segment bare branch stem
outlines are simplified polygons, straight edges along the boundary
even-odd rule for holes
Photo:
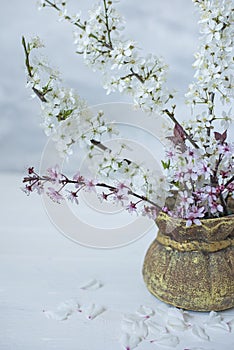
[[[110,49],[113,49],[111,38],[111,31],[109,25],[108,9],[107,5],[106,0],[103,0],[105,15],[105,23],[107,31],[108,38],[109,44]]]
[[[234,174],[224,185],[225,188],[228,188],[226,187],[234,181]]]
[[[23,183],[29,183],[32,187],[32,181],[34,185],[37,182],[47,182],[54,183],[54,180],[48,176],[41,176],[34,172],[33,172],[32,176],[28,176],[23,178]],[[150,204],[155,207],[159,210],[161,210],[161,209],[156,203],[149,199],[145,196],[138,194],[127,187],[128,191],[128,194],[134,197]],[[63,178],[60,182],[63,186],[57,191],[60,192],[66,185],[71,184],[77,184],[81,186],[85,187],[86,185],[85,181],[78,181],[70,179],[66,176],[62,174]],[[114,186],[101,182],[96,184],[95,183],[95,187],[105,188],[111,191],[113,194],[118,192],[118,188]]]

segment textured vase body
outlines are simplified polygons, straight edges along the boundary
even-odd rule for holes
[[[185,309],[197,311],[225,310],[234,307],[234,215],[222,218],[202,220],[202,226],[193,225],[190,227],[186,227],[186,221],[172,218],[162,212],[158,217],[156,221],[159,231],[157,237],[148,250],[145,257],[143,268],[143,277],[149,291],[159,299],[169,304]]]

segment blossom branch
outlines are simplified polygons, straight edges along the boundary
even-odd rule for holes
[[[22,38],[22,44],[24,49],[25,57],[25,63],[29,78],[33,78],[33,68],[30,63],[30,53],[31,51],[29,42],[27,45],[24,35]],[[32,86],[32,89],[33,91],[40,100],[41,102],[46,103],[48,102],[45,96],[48,92],[48,90],[45,90],[44,92]],[[103,151],[109,150],[111,153],[111,150],[99,141],[96,140],[91,138],[90,143],[98,148]],[[57,116],[58,121],[60,121],[64,120],[63,116],[59,116],[61,115],[59,113]],[[53,4],[54,5],[53,7],[57,9],[58,9],[57,5]],[[48,0],[47,2],[51,4],[52,7],[52,3]],[[128,160],[129,164],[132,162]]]
[[[210,139],[211,131],[211,125],[213,121],[214,119],[215,121],[215,117],[212,118],[212,117],[214,113],[214,104],[215,94],[216,93],[212,92],[208,94],[209,98],[210,99],[208,99],[210,103],[209,110],[209,115],[211,118],[210,122],[210,126],[205,127],[207,128],[207,134]]]
[[[98,26],[102,21],[102,17],[99,12],[99,9],[96,16],[97,22],[97,27],[95,27],[95,19],[85,21],[83,25],[80,25],[80,18],[78,22],[71,19],[71,17],[67,15],[63,8],[53,4],[48,0],[44,0],[44,2],[63,14],[64,19],[75,25],[79,24],[78,26],[84,33],[84,35],[77,35],[77,39],[76,41],[80,43],[77,53],[85,54],[86,58],[87,58],[93,54],[90,64],[98,66],[101,63],[102,68],[105,63],[110,63],[114,66],[121,68],[122,66],[126,66],[126,69],[129,69],[130,73],[116,79],[116,83],[121,80],[125,82],[129,78],[129,83],[133,85],[130,78],[134,77],[142,84],[153,82],[155,82],[155,89],[150,89],[147,93],[153,104],[151,111],[153,110],[162,103],[161,96],[162,85],[165,80],[165,74],[167,66],[163,63],[162,59],[155,56],[150,59],[138,58],[138,54],[135,49],[135,44],[131,41],[126,41],[126,45],[118,45],[115,40],[115,45],[112,44],[111,35],[112,31],[116,31],[117,29],[115,25],[110,26],[110,18],[112,19],[112,23],[115,18],[110,16],[116,11],[110,11],[106,0],[103,0],[103,12],[105,29]],[[99,44],[108,49],[107,51],[103,51],[103,49],[94,45],[94,42],[88,42],[88,38],[92,38]],[[170,93],[165,100],[169,101],[174,96]],[[131,91],[137,94],[139,93],[131,87]],[[90,27],[86,33],[87,25]],[[86,43],[82,43],[83,37]],[[118,62],[114,63],[116,57]],[[147,67],[147,63],[149,63],[150,67]],[[137,66],[137,71],[133,68]],[[143,90],[148,90],[144,86]],[[113,4],[110,0],[110,6]],[[116,22],[118,23],[119,17]],[[96,53],[99,53],[97,57]],[[141,70],[142,74],[139,73]]]
[[[109,43],[108,44],[110,49],[113,49],[113,47],[111,39],[111,31],[109,26],[109,22],[108,9],[106,0],[103,0],[105,15],[105,23],[107,31],[108,39]]]
[[[61,12],[62,9],[55,4],[57,3],[53,3],[49,0],[44,0],[45,6],[47,6],[55,9],[56,11]],[[79,22],[81,21],[75,21],[73,24],[83,30],[85,30],[85,25],[83,25]],[[64,18],[70,21],[71,19],[71,17],[69,16],[67,16]],[[65,2],[64,3],[65,5]]]
[[[30,63],[30,53],[31,51],[29,42],[27,45],[24,35],[22,38],[22,44],[24,49],[25,57],[25,63],[28,74],[31,79],[33,76],[33,68]],[[45,92],[42,91],[32,86],[33,91],[43,104],[48,102],[45,96],[50,90],[46,89],[45,88]],[[90,143],[101,150],[102,151],[107,151],[112,152],[112,150],[106,146],[100,141],[93,139],[89,139]],[[64,120],[63,115],[58,114],[56,117],[57,117],[58,121],[60,121]],[[126,163],[131,165],[132,161],[126,158],[122,160],[128,162]],[[74,141],[71,142],[74,143]]]
[[[47,171],[49,175],[44,175],[40,176],[34,171],[34,167],[28,168],[28,175],[23,178],[23,183],[26,184],[23,190],[28,195],[32,192],[36,191],[40,194],[44,192],[44,187],[46,183],[50,183],[55,186],[61,185],[58,190],[54,188],[49,187],[47,193],[53,201],[60,203],[64,199],[64,195],[61,193],[66,186],[70,185],[74,185],[76,190],[68,190],[69,194],[68,199],[72,200],[76,199],[75,201],[78,205],[78,192],[82,189],[86,189],[89,191],[95,191],[95,188],[101,188],[109,190],[108,194],[102,192],[102,199],[106,201],[109,196],[115,197],[115,200],[122,203],[123,206],[125,202],[129,202],[131,196],[140,200],[134,203],[131,201],[132,205],[136,207],[140,202],[144,202],[149,204],[153,207],[147,207],[147,210],[150,210],[151,216],[153,212],[157,212],[161,210],[160,206],[156,203],[145,196],[132,191],[129,185],[119,182],[118,182],[116,186],[111,185],[101,182],[97,182],[91,179],[87,179],[79,173],[75,174],[72,180],[60,172],[58,166],[53,167],[55,168],[49,168]],[[128,204],[126,207],[127,211],[129,209]]]
[[[83,31],[87,30],[86,29],[86,25],[81,23],[80,20],[72,21],[72,19],[69,15],[65,15],[65,20],[71,21],[73,25],[77,27]],[[89,36],[94,39],[98,42],[104,45],[106,48],[111,49],[111,45],[102,40],[100,40],[97,36],[92,33],[90,33]],[[55,9],[56,11],[61,12],[62,10],[62,8],[61,8],[54,3],[53,3],[49,0],[44,0],[44,3],[48,5],[47,6]]]
[[[128,75],[128,76],[121,78],[124,79],[127,77],[135,76],[143,85],[145,82],[144,78],[140,75],[138,73],[134,72],[133,68],[130,68],[131,74]]]
[[[25,63],[28,74],[30,78],[33,78],[32,66],[30,64],[29,56],[30,52],[29,43],[27,46],[25,39],[23,35],[22,40],[22,44],[24,49],[25,57]],[[44,93],[33,86],[32,87],[33,92],[37,95],[42,102],[47,102],[45,96],[46,92],[44,92]]]
[[[145,83],[150,77],[154,72],[155,66],[156,68],[156,62],[153,67],[149,70],[148,74],[144,77],[144,76],[134,71],[133,67],[130,67],[130,73],[120,78],[120,80],[126,80],[127,78],[136,77],[136,78],[141,84],[145,84]],[[171,120],[174,124],[180,127],[184,134],[187,140],[196,148],[198,148],[198,146],[192,138],[186,131],[178,121],[175,117],[175,116],[174,112],[169,112],[169,109],[162,110]],[[109,25],[108,7],[107,6],[106,0],[103,0],[104,8],[105,19],[105,23],[108,35],[108,43],[105,43],[105,46],[109,48],[111,52],[112,51],[114,50],[111,40],[111,31]],[[57,10],[59,11],[63,10],[56,5],[55,6],[51,6]],[[85,25],[81,26],[79,26],[79,28],[85,31]],[[98,38],[90,34],[88,35],[94,38],[94,39],[98,40]],[[72,19],[68,16],[65,16],[65,19],[69,20]],[[129,62],[127,61],[123,61],[123,64],[129,64]],[[52,3],[48,0],[46,0],[44,1],[50,4]],[[170,94],[168,100],[173,97]],[[103,54],[103,52],[100,53]]]

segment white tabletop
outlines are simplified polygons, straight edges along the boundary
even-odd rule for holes
[[[157,341],[149,342],[155,338],[149,332],[136,348],[140,350],[169,349],[168,342],[163,340],[160,327],[166,329],[168,335],[179,344],[173,347],[180,350],[189,349],[230,350],[234,348],[234,309],[220,313],[223,319],[221,325],[206,326],[208,313],[188,313],[184,330],[179,320],[181,315],[169,306],[157,300],[147,291],[142,278],[141,271],[144,255],[156,233],[156,228],[135,242],[121,248],[105,250],[88,248],[75,243],[60,234],[51,223],[45,212],[40,198],[36,194],[29,198],[19,189],[21,176],[6,174],[0,174],[1,194],[0,277],[0,350],[107,350],[127,348],[127,340],[122,339],[129,329],[126,332],[126,323],[141,305],[153,309],[154,315],[148,319],[138,314],[138,326],[146,324],[148,332],[150,322],[156,322],[159,328]],[[77,309],[65,320],[56,320],[56,309],[68,300],[79,304],[80,313]],[[105,311],[90,321],[87,317],[89,313],[87,305],[92,304],[104,306]],[[92,279],[102,282],[102,287],[97,289],[88,288],[85,290],[80,288],[83,282]],[[130,336],[139,336],[139,331],[131,325]]]

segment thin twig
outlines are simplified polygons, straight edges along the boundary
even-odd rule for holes
[[[234,174],[224,185],[225,188],[234,181]]]
[[[131,73],[132,73],[143,85],[145,81],[143,77],[137,73],[133,71],[133,68],[130,68]]]
[[[52,179],[48,176],[41,176],[34,172],[33,172],[32,176],[28,176],[23,178],[23,183],[25,183],[29,182],[32,187],[32,180],[34,185],[37,182],[42,182],[40,181],[54,183],[54,180]],[[161,210],[161,208],[154,202],[149,199],[145,196],[137,194],[127,187],[126,187],[128,190],[128,194],[132,196],[150,204],[155,207],[159,210]],[[62,187],[57,191],[60,192],[66,185],[71,184],[77,184],[81,186],[85,187],[86,185],[85,181],[79,181],[69,179],[68,177],[62,174],[61,174],[64,178],[65,179],[61,180]],[[118,188],[114,186],[103,183],[99,183],[95,184],[95,187],[105,188],[111,191],[113,194],[118,192]]]
[[[97,36],[91,33],[90,32],[89,37],[93,38],[106,47],[111,50],[113,48],[108,44],[99,39],[98,38]],[[56,11],[61,12],[61,8],[60,8],[55,4],[48,0],[45,0],[45,4],[46,3],[51,7],[55,9]],[[86,27],[85,24],[81,24],[81,23],[77,21],[75,22],[73,21],[72,23],[79,28],[84,31],[85,31]],[[66,20],[70,21],[72,20],[70,16],[66,15],[65,18]]]
[[[26,68],[28,72],[29,77],[32,78],[33,78],[32,68],[30,64],[29,53],[29,49],[27,47],[26,41],[23,35],[22,40],[22,44],[24,49],[25,57],[25,62]],[[34,87],[32,87],[33,92],[37,95],[42,102],[47,102],[46,98],[45,97],[43,92]]]
[[[111,38],[111,31],[109,25],[108,9],[107,5],[106,0],[103,0],[105,15],[105,23],[107,31],[108,38],[109,44],[109,46],[112,50],[113,48]]]

